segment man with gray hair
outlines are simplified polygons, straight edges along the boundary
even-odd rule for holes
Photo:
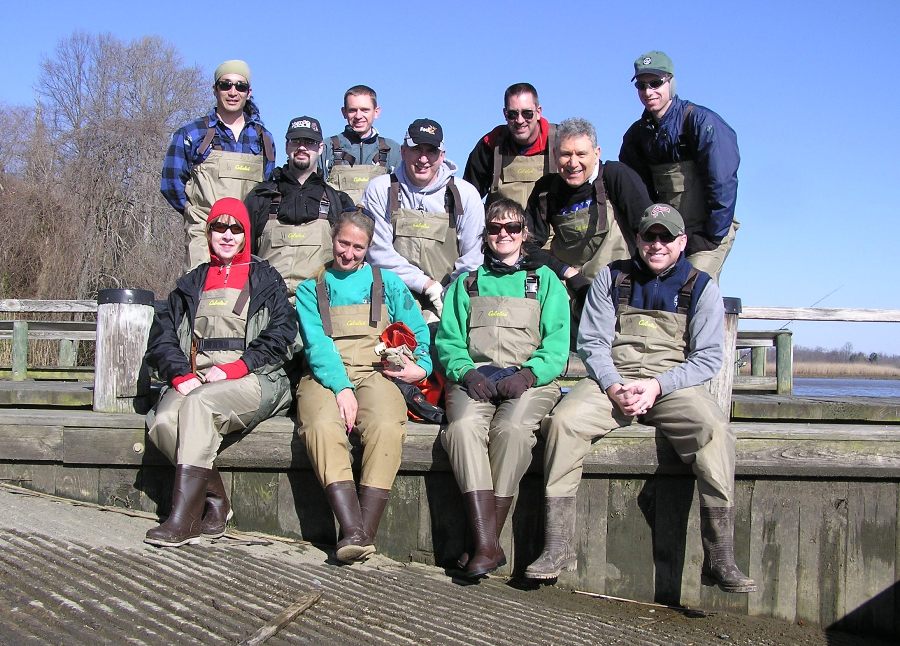
[[[530,253],[542,254],[544,262],[577,293],[585,290],[594,276],[611,261],[629,258],[634,250],[634,232],[643,212],[652,202],[640,177],[626,165],[618,162],[601,162],[601,152],[593,125],[583,118],[570,118],[561,122],[557,129],[556,157],[558,161],[557,174],[546,175],[536,183],[527,204],[525,220],[531,236],[527,246]],[[552,230],[553,237],[548,251],[542,250]]]

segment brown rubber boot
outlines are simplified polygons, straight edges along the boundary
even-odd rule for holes
[[[757,587],[754,580],[743,574],[734,560],[733,537],[735,518],[735,507],[706,507],[701,504],[700,511],[701,536],[704,553],[701,581],[706,586],[716,585],[725,592],[736,593],[747,593],[756,591]]]
[[[375,547],[364,529],[361,510],[354,481],[340,481],[328,485],[325,489],[326,496],[334,514],[341,528],[342,539],[336,545],[336,558],[345,563],[351,563],[364,560],[375,552]]]
[[[389,490],[363,485],[359,486],[359,502],[361,510],[364,530],[370,539],[374,542],[376,534],[390,494]]]
[[[496,532],[499,539],[508,516],[514,497],[499,497],[495,495],[495,504],[497,531]],[[474,538],[472,536],[471,529],[467,529],[467,541],[465,550],[455,562],[459,569],[464,569],[469,561],[470,555],[473,549]],[[506,566],[507,560],[501,546],[501,558],[498,567]]]
[[[153,545],[167,547],[176,547],[189,543],[198,543],[201,532],[201,526],[210,469],[188,465],[178,464],[176,468],[171,511],[165,522],[147,531],[144,541]]]
[[[202,518],[201,533],[204,538],[219,538],[224,535],[227,523],[234,515],[220,474],[217,469],[213,467],[208,478],[204,513]]]
[[[468,578],[477,578],[483,576],[497,569],[505,559],[505,555],[500,547],[497,532],[497,524],[495,498],[492,490],[465,492],[464,498],[469,524],[473,535],[474,543],[474,551],[467,563],[464,572]]]
[[[526,568],[524,576],[531,579],[545,580],[557,578],[563,570],[574,570],[577,563],[577,556],[574,545],[576,497],[550,497],[545,499],[545,541],[543,553],[531,564]]]

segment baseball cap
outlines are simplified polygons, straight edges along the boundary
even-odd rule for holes
[[[425,118],[417,119],[410,124],[404,139],[404,144],[411,147],[422,144],[431,145],[443,151],[443,133],[441,125],[436,121]]]
[[[635,72],[632,81],[638,76],[642,74],[653,74],[659,76],[670,75],[674,75],[674,66],[671,59],[663,52],[655,50],[646,53],[638,57],[634,62],[634,68]]]
[[[641,236],[651,227],[655,225],[663,226],[667,231],[673,235],[679,235],[685,233],[685,225],[681,214],[673,207],[667,204],[653,204],[644,211],[639,224],[638,232]]]
[[[292,139],[305,138],[313,140],[317,142],[322,142],[323,138],[320,123],[317,119],[309,116],[301,116],[291,120],[286,135],[286,139]]]

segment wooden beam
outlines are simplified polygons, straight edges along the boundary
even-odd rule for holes
[[[88,300],[40,300],[18,299],[0,299],[0,312],[59,312],[88,313],[97,311],[97,305],[96,301]]]
[[[28,340],[28,323],[24,321],[14,321],[12,335],[12,381],[25,381],[27,374]]]
[[[883,322],[900,322],[900,310],[859,309],[833,308],[797,308],[775,307],[744,307],[740,315],[742,319],[781,320],[836,321]]]

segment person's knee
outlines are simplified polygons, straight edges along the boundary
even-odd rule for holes
[[[536,442],[536,437],[534,433],[512,423],[502,421],[497,423],[496,419],[490,430],[490,441],[492,444],[497,443],[513,451],[530,451],[534,446]]]

